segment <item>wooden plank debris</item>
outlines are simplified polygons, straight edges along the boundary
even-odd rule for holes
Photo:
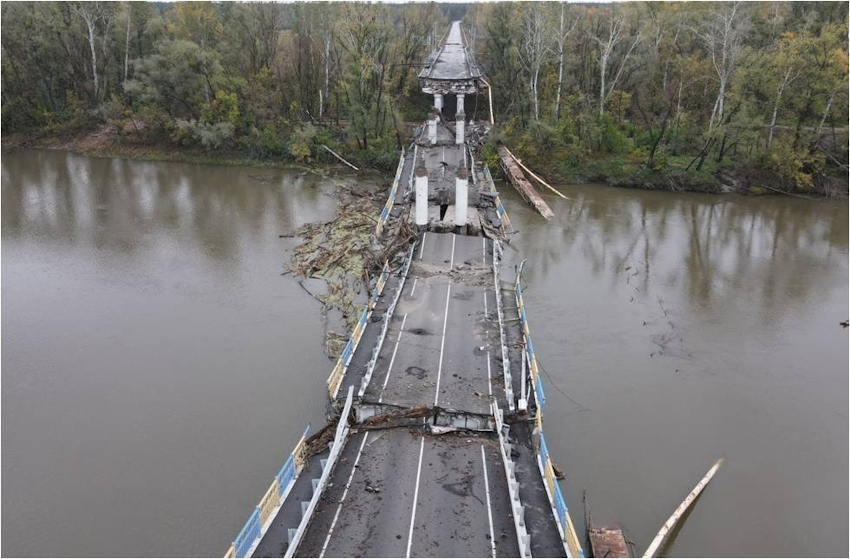
[[[655,557],[667,536],[673,529],[683,515],[696,499],[711,480],[723,462],[722,458],[716,462],[697,485],[693,489],[665,523],[643,555],[644,558]]]
[[[542,215],[545,219],[550,220],[554,217],[554,214],[548,205],[525,177],[522,171],[517,164],[516,160],[512,157],[508,149],[504,145],[499,145],[497,151],[507,172],[509,178],[511,182],[524,199]]]
[[[626,558],[631,557],[622,529],[616,528],[591,527],[588,531],[593,556],[600,558]]]

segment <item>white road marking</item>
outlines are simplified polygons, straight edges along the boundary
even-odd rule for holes
[[[485,323],[485,344],[487,348],[486,352],[487,362],[488,388],[488,395],[492,397],[491,370],[489,343],[488,339],[489,337],[489,330],[487,329]],[[487,302],[487,292],[485,288],[484,296],[485,320],[489,319],[489,314]]]
[[[453,262],[455,250],[456,235],[452,234],[452,249],[450,263],[450,272],[453,267]]]
[[[483,265],[486,266],[486,237],[482,237],[482,249],[483,255],[482,262],[483,260]]]
[[[486,353],[487,360],[487,364],[488,384],[488,395],[492,397],[492,393],[491,370],[491,366],[490,361],[491,361],[489,348]]]
[[[359,449],[352,467],[351,473],[347,481],[346,486],[331,524],[326,538],[321,551],[319,557],[323,558],[327,549],[336,524],[340,515],[343,504],[345,500],[359,461],[362,452],[368,439],[369,433],[367,432],[364,437]]]
[[[393,352],[388,368],[387,374],[381,390],[381,394],[379,398],[379,403],[383,402],[382,401],[383,393],[387,385],[393,366],[399,346],[400,341],[404,328],[408,314],[409,313],[405,313]]]
[[[450,300],[451,284],[448,284],[447,294],[442,337],[441,341],[440,358],[438,368],[438,375],[436,383],[436,388],[434,406],[438,405],[441,374],[444,350],[445,338],[448,312]]]
[[[422,242],[420,246],[420,251],[419,258],[421,261],[423,253],[425,244],[425,240],[427,235],[427,231],[423,233]]]
[[[408,540],[406,554],[406,558],[410,558],[413,531],[415,520],[416,509],[418,498],[418,492],[420,480],[424,449],[424,436],[422,436],[421,441],[419,458],[413,504],[410,523]]]
[[[490,539],[492,557],[496,558],[495,537],[493,526],[491,502],[489,484],[484,446],[481,444],[482,466],[483,464],[486,497],[488,510],[488,517],[490,532]]]

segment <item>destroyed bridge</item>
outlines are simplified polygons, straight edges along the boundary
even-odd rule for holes
[[[501,255],[512,229],[488,169],[477,158],[480,139],[489,131],[489,123],[466,120],[464,100],[488,88],[468,48],[460,22],[453,23],[440,47],[428,57],[418,79],[423,92],[433,96],[433,109],[408,149],[404,150],[375,232],[375,243],[390,247],[403,231],[416,231],[405,248],[387,259],[357,324],[326,383],[333,413],[329,426],[310,437],[306,432],[229,548],[226,557],[435,557],[579,557],[584,556],[555,475],[544,434],[544,393],[523,299],[521,270],[501,270]]]

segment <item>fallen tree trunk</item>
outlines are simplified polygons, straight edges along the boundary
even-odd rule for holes
[[[353,169],[359,172],[359,168],[347,161],[335,152],[323,144],[320,146],[333,155],[342,162],[347,165]]]

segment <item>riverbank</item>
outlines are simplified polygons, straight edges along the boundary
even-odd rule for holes
[[[717,163],[714,157],[706,158],[699,171],[693,156],[677,156],[657,155],[653,167],[648,167],[646,155],[635,153],[584,153],[564,147],[554,147],[543,150],[536,150],[516,141],[505,140],[512,151],[538,174],[554,185],[605,184],[616,187],[674,192],[695,192],[715,194],[737,193],[747,195],[783,195],[806,198],[815,197],[846,199],[848,195],[848,177],[822,172],[803,175],[802,171],[797,171],[798,181],[784,177],[778,170],[761,168],[745,163]],[[485,158],[491,166],[497,165],[498,157],[495,153],[485,153]]]
[[[701,168],[696,170],[693,156],[670,156],[659,154],[653,167],[647,167],[645,155],[628,153],[583,153],[561,146],[552,147],[542,151],[529,148],[516,140],[506,140],[515,154],[553,185],[605,184],[616,187],[673,192],[696,192],[714,194],[735,193],[754,196],[767,195],[785,195],[804,198],[815,197],[847,199],[849,187],[847,175],[813,174],[805,189],[774,171],[738,163],[717,163],[713,157],[706,158]],[[327,170],[348,170],[345,166],[330,154],[314,147],[311,156],[300,162],[291,157],[277,155],[260,157],[245,150],[227,147],[214,150],[178,145],[168,141],[142,141],[119,133],[115,127],[105,126],[98,130],[54,133],[11,134],[2,136],[2,149],[47,149],[65,151],[96,157],[117,157],[145,161],[164,161],[211,165],[246,166],[301,170],[327,176]],[[361,172],[375,175],[393,170],[363,160],[362,153],[343,151],[342,155],[357,165]],[[494,171],[498,166],[498,156],[485,147],[484,159]]]
[[[275,155],[257,156],[248,151],[234,148],[222,148],[215,150],[208,150],[198,147],[177,145],[167,140],[140,140],[120,134],[115,127],[105,126],[97,130],[66,132],[45,132],[8,134],[1,137],[3,150],[24,149],[43,149],[63,151],[94,157],[116,157],[144,161],[159,161],[214,165],[243,166],[300,170],[326,175],[321,170],[353,171],[327,152],[319,149],[303,161],[298,161],[293,157]],[[375,176],[388,170],[355,159],[360,172]]]

